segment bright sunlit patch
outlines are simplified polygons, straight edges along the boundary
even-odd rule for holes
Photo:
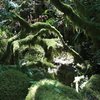
[[[54,62],[60,64],[67,64],[65,65],[70,64],[74,62],[74,58],[71,54],[67,52],[67,53],[64,52],[62,53],[57,57],[54,58]]]

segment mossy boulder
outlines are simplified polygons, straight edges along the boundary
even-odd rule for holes
[[[24,100],[26,95],[28,91],[28,88],[30,84],[29,83],[29,78],[23,73],[19,71],[11,69],[10,69],[8,70],[7,70],[3,72],[0,73],[0,100]]]
[[[30,87],[28,95],[27,95],[25,100],[82,100],[81,95],[79,94],[73,89],[69,87],[63,85],[57,81],[53,80],[48,80],[44,79],[46,80],[42,80],[40,81],[35,83]]]
[[[24,59],[28,61],[34,61],[35,62],[43,60],[44,56],[45,56],[45,52],[43,48],[41,48],[43,47],[37,44],[35,44],[35,45],[30,47],[28,53],[25,54]]]
[[[81,92],[83,95],[85,99],[86,100],[100,100],[100,75],[93,75],[89,80],[86,85]]]
[[[30,71],[30,78],[35,81],[39,81],[43,79],[53,79],[53,78],[45,69],[41,68],[31,68]]]
[[[0,73],[9,69],[16,69],[18,67],[15,65],[0,65]]]
[[[42,45],[45,51],[45,56],[49,59],[47,60],[52,61],[54,57],[61,53],[63,48],[63,46],[61,42],[58,38],[54,38],[50,39],[42,39],[41,43],[39,44]]]

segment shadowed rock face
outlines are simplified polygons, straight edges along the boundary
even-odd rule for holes
[[[29,88],[29,92],[28,95],[27,95],[25,100],[82,100],[81,96],[79,95],[81,94],[79,94],[73,89],[67,86],[62,85],[62,84],[57,81],[53,80],[43,80],[41,81],[36,83],[32,85],[30,89]]]
[[[60,66],[57,72],[57,76],[60,82],[64,83],[65,84],[70,86],[73,81],[74,81],[75,73],[75,68],[71,67],[73,66],[69,64],[70,65],[64,65]]]

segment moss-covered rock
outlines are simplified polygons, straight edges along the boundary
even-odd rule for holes
[[[100,100],[100,75],[93,75],[87,83],[86,85],[81,92],[85,98],[87,100]]]
[[[53,39],[42,39],[41,43],[39,44],[42,45],[45,51],[45,55],[47,59],[48,58],[49,61],[52,61],[54,57],[55,56],[56,56],[62,52],[63,46],[60,40],[61,39],[55,38],[51,38]]]
[[[41,48],[43,47],[37,44],[35,45],[30,47],[28,53],[26,53],[24,59],[28,61],[35,61],[35,62],[43,60],[44,56],[45,56],[45,52],[43,48]]]
[[[0,73],[9,69],[16,69],[18,67],[15,65],[0,65]]]
[[[25,100],[82,100],[81,96],[73,89],[69,87],[65,86],[58,82],[54,80],[42,80],[42,81],[35,83],[30,87],[28,95],[27,95]]]
[[[45,69],[41,68],[35,68],[31,69],[31,79],[35,81],[38,81],[44,79],[52,79],[53,78],[48,72],[47,73]]]
[[[19,71],[11,69],[10,69],[8,70],[7,70],[3,72],[0,73],[0,100],[24,100],[26,95],[28,91],[29,83],[29,78],[27,77],[28,76]]]

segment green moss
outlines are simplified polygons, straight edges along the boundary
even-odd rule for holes
[[[42,46],[36,44],[36,45],[33,46],[29,48],[29,52],[25,54],[25,55],[24,59],[28,61],[35,61],[35,62],[43,60],[45,53],[44,48],[43,50]]]
[[[6,47],[8,40],[6,39],[1,39],[4,37],[0,37],[0,56],[2,56],[6,48]]]
[[[24,100],[25,96],[26,96],[29,85],[29,78],[24,74],[22,72],[11,69],[8,70],[0,73],[0,100]]]
[[[49,47],[47,48],[51,47],[55,48],[53,49],[57,48],[58,41],[59,43],[60,41],[60,40],[56,38],[52,39],[43,39],[43,42]]]
[[[93,75],[88,82],[84,88],[81,93],[82,93],[84,97],[88,100],[100,100],[100,75]]]
[[[16,69],[18,67],[15,65],[0,65],[0,73],[9,69]]]
[[[32,86],[29,90],[29,91],[28,95],[27,95],[25,100],[82,100],[81,96],[73,89],[69,87],[65,86],[58,82],[53,80],[43,80],[41,81],[36,83],[32,85]]]
[[[38,81],[42,79],[48,79],[46,78],[51,79],[52,79],[52,77],[49,73],[48,75],[48,71],[47,73],[44,69],[40,68],[34,68],[32,69],[31,70],[31,77],[34,81]]]
[[[63,46],[60,40],[61,39],[55,38],[51,39],[42,39],[41,43],[40,44],[44,47],[45,51],[45,56],[46,56],[48,60],[52,62],[53,58],[61,53],[62,51]]]

